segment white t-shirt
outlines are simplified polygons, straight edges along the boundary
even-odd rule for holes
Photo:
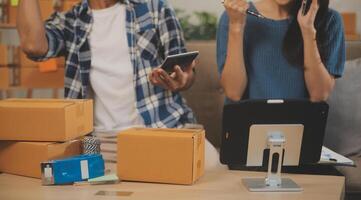
[[[94,107],[94,128],[95,133],[99,132],[106,133],[115,133],[130,127],[145,125],[144,122],[140,116],[136,108],[136,95],[133,80],[133,66],[130,59],[126,30],[126,12],[125,5],[117,3],[113,6],[105,9],[92,11],[94,22],[89,36],[91,56],[90,83],[93,91]]]

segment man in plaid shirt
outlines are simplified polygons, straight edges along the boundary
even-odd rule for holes
[[[34,60],[40,61],[55,57],[66,56],[65,85],[65,98],[74,98],[78,99],[89,98],[94,98],[95,131],[104,132],[118,131],[128,127],[142,125],[148,127],[182,127],[186,124],[195,122],[192,111],[186,104],[179,91],[186,90],[192,85],[194,78],[194,63],[183,72],[179,66],[175,66],[173,75],[169,75],[159,67],[166,56],[186,52],[185,46],[180,26],[173,10],[165,0],[83,0],[71,10],[65,13],[56,13],[44,24],[41,19],[39,5],[37,0],[20,0],[18,15],[18,30],[21,40],[21,45],[25,53]]]

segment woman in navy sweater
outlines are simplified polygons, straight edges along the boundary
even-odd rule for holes
[[[329,0],[313,0],[307,12],[303,14],[302,0],[263,0],[256,3],[248,3],[243,0],[227,0],[223,3],[227,11],[221,16],[217,39],[217,59],[222,85],[225,91],[228,101],[236,102],[242,99],[309,99],[313,101],[323,101],[328,98],[334,87],[336,78],[342,77],[345,59],[345,46],[342,19],[336,11],[329,9]],[[263,17],[245,14],[247,9]]]

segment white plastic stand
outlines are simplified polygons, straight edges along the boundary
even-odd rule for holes
[[[284,145],[286,140],[282,133],[278,132],[271,132],[268,137],[268,143],[270,150],[268,165],[268,172],[266,178],[248,178],[242,180],[247,189],[252,192],[299,192],[304,190],[294,182],[288,178],[281,178],[281,173],[283,153]],[[272,172],[272,165],[275,154],[278,154],[278,161],[277,172],[275,173]]]

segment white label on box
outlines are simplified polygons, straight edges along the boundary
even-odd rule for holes
[[[85,179],[89,179],[89,175],[88,162],[87,160],[83,160],[80,162],[81,168],[81,176],[83,180]]]
[[[47,165],[44,170],[44,177],[47,178],[51,178],[52,176],[52,168],[48,165]]]

